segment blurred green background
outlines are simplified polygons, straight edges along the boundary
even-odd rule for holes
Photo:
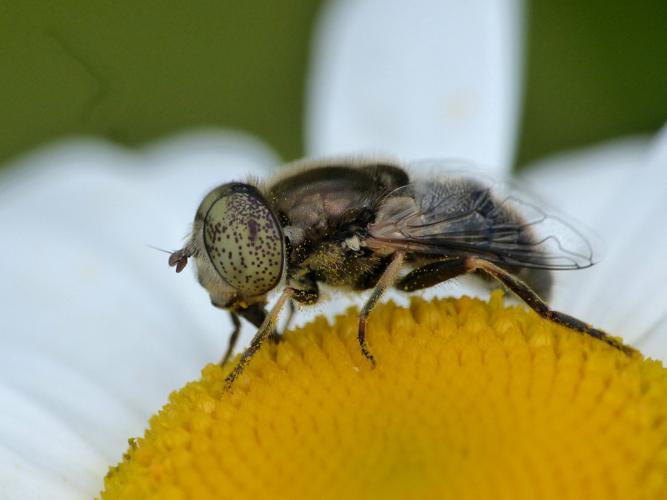
[[[303,96],[309,41],[321,0],[285,0],[242,2],[228,0],[160,1],[61,0],[57,2],[21,0],[0,3],[0,163],[56,138],[74,134],[102,135],[125,145],[137,145],[186,128],[215,125],[244,130],[263,138],[287,160],[302,156]],[[667,120],[667,4],[666,0],[584,0],[527,0],[528,45],[522,127],[517,164],[521,164],[550,153],[625,134],[655,131]]]

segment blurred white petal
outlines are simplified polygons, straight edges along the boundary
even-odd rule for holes
[[[0,397],[3,406],[0,444],[9,452],[0,454],[0,470],[10,470],[29,458],[31,464],[53,473],[54,480],[91,496],[99,490],[107,465],[116,462],[125,449],[127,437],[140,434],[148,417],[165,402],[169,392],[196,377],[204,364],[217,360],[226,346],[226,332],[231,331],[225,313],[211,307],[206,294],[189,272],[177,276],[167,265],[167,256],[147,247],[147,243],[171,249],[180,247],[203,195],[215,185],[252,174],[263,177],[278,160],[260,144],[244,136],[217,133],[183,136],[135,154],[100,142],[72,142],[53,147],[23,159],[0,177],[0,220],[8,256],[0,260],[0,294],[2,298],[0,376],[7,391]]]
[[[512,164],[519,106],[521,73],[522,2],[518,0],[485,1],[419,0],[409,2],[397,0],[337,0],[329,3],[321,18],[311,63],[307,124],[307,151],[311,156],[361,152],[391,154],[403,159],[432,158],[462,158],[491,169],[506,169]]]
[[[525,170],[521,178],[525,182],[564,213],[575,215],[577,219],[590,227],[598,228],[600,221],[612,205],[620,203],[616,198],[618,190],[624,186],[628,177],[637,166],[645,162],[650,143],[649,138],[637,137],[613,141],[581,150],[561,153],[533,164]],[[626,200],[622,200],[621,205],[625,206]]]
[[[648,355],[665,360],[667,356],[667,295],[664,290],[667,279],[667,234],[665,230],[664,215],[667,211],[667,127],[652,141],[640,139],[620,141],[582,151],[559,156],[529,171],[528,178],[552,204],[586,223],[600,234],[607,247],[603,261],[591,269],[560,276],[563,285],[554,299],[555,306],[621,336],[637,345]]]
[[[0,498],[61,498],[65,499],[90,497],[93,492],[92,486],[100,483],[100,472],[105,470],[105,459],[78,433],[78,426],[81,422],[81,418],[63,419],[62,408],[66,404],[58,401],[55,405],[49,405],[44,401],[36,401],[33,395],[20,388],[10,388],[3,382],[0,386],[0,399],[4,408],[0,415]],[[53,391],[55,397],[71,388],[54,386]],[[105,411],[103,406],[98,411]],[[76,391],[76,385],[71,389]],[[87,404],[82,401],[78,404]]]

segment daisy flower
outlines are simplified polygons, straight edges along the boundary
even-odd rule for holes
[[[165,258],[145,245],[175,248],[182,241],[199,201],[212,186],[250,174],[266,178],[281,160],[257,139],[231,131],[209,130],[178,136],[134,152],[93,139],[71,140],[30,153],[3,171],[0,183],[0,218],[7,247],[14,251],[0,263],[2,297],[0,371],[0,498],[90,498],[105,490],[104,497],[216,498],[231,495],[270,496],[398,498],[428,496],[460,498],[492,492],[514,498],[548,492],[559,498],[604,495],[658,497],[666,491],[666,374],[659,362],[623,358],[582,336],[544,323],[522,308],[505,308],[497,293],[489,303],[470,298],[412,302],[407,309],[386,303],[377,310],[372,341],[381,363],[375,371],[362,364],[353,341],[354,313],[348,313],[329,326],[323,318],[287,336],[286,342],[261,352],[233,394],[220,392],[224,371],[212,364],[223,354],[231,327],[225,315],[213,308],[194,278],[169,273]],[[307,141],[308,155],[379,153],[405,158],[459,158],[507,171],[512,164],[521,90],[521,2],[460,2],[417,0],[408,8],[400,1],[329,2],[318,23],[309,78]],[[658,360],[666,358],[664,234],[659,221],[666,198],[667,133],[654,138],[618,142],[548,160],[529,170],[525,180],[556,206],[598,229],[608,245],[607,259],[593,269],[564,276],[554,298],[556,306],[622,336]],[[141,439],[150,417],[166,402],[169,393],[199,378],[171,396],[167,406],[150,420],[150,431]],[[239,344],[246,345],[253,331],[246,327]]]

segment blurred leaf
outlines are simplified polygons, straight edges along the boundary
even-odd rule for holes
[[[144,2],[63,0],[55,3],[32,0],[5,2],[0,6],[0,108],[2,112],[0,135],[0,160],[54,138],[71,134],[98,134],[132,146],[168,133],[194,126],[228,126],[248,131],[268,140],[285,158],[297,157],[302,149],[302,97],[310,29],[320,0],[292,1],[287,0],[243,2],[212,0]]]
[[[518,160],[523,163],[558,150],[576,147],[616,136],[656,130],[667,121],[667,3],[663,0],[640,0],[633,2],[618,0],[559,1],[533,0],[529,5],[528,35],[530,42],[526,69],[524,114]]]
[[[135,2],[124,0],[64,0],[57,2],[25,0],[0,3],[0,162],[47,141],[73,134],[101,135],[127,145],[137,145],[189,127],[222,126],[245,130],[265,140],[287,160],[302,155],[304,78],[308,57],[308,46],[315,15],[322,0],[236,2],[229,0],[196,0],[185,4],[174,0]],[[560,1],[528,0],[529,31],[523,124],[519,150],[519,164],[549,153],[620,135],[658,129],[667,118],[667,39],[664,22],[667,18],[667,3],[662,0],[640,0],[633,3],[620,0]]]

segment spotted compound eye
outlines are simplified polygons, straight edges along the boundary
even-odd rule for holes
[[[210,206],[204,218],[204,244],[212,264],[221,277],[242,296],[247,297],[263,295],[277,286],[282,275],[284,258],[284,242],[282,230],[276,217],[257,188],[246,184],[234,183],[223,186],[219,192],[219,196]]]

